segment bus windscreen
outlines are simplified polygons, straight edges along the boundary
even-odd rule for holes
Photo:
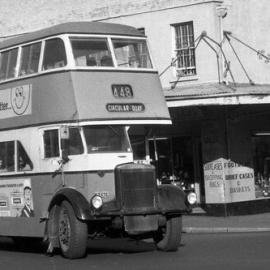
[[[103,152],[130,152],[131,150],[125,127],[121,126],[84,126],[83,130],[87,146],[88,153]]]
[[[149,54],[145,40],[129,39],[112,39],[112,41],[114,48],[117,64],[119,67],[136,68],[152,68],[152,63],[151,63]]]

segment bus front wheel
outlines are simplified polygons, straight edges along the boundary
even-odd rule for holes
[[[159,228],[155,233],[154,231],[153,238],[155,243],[157,247],[157,249],[164,251],[176,251],[180,245],[182,232],[182,218],[181,216],[179,217],[169,217],[166,219],[166,223],[163,227],[159,227]]]
[[[86,253],[88,232],[87,231],[87,224],[78,220],[70,203],[66,201],[63,201],[60,208],[58,224],[58,235],[60,247],[63,256],[67,258],[74,259],[83,257]]]

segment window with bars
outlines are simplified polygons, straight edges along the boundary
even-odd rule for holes
[[[175,57],[177,57],[176,66],[176,71],[178,76],[192,76],[196,75],[196,69],[195,52],[194,35],[193,22],[184,22],[186,23],[181,23],[174,25],[173,24],[174,29],[175,39]]]

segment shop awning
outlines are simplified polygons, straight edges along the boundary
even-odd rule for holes
[[[168,107],[200,106],[221,105],[233,105],[256,104],[270,104],[270,84],[260,85],[240,84],[232,85],[228,85],[220,83],[206,83],[202,84],[179,86],[171,90],[164,89],[165,96]]]

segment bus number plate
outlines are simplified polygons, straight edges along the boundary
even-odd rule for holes
[[[133,96],[133,91],[131,86],[129,85],[113,84],[112,87],[112,92],[114,97],[117,98],[132,98]]]

